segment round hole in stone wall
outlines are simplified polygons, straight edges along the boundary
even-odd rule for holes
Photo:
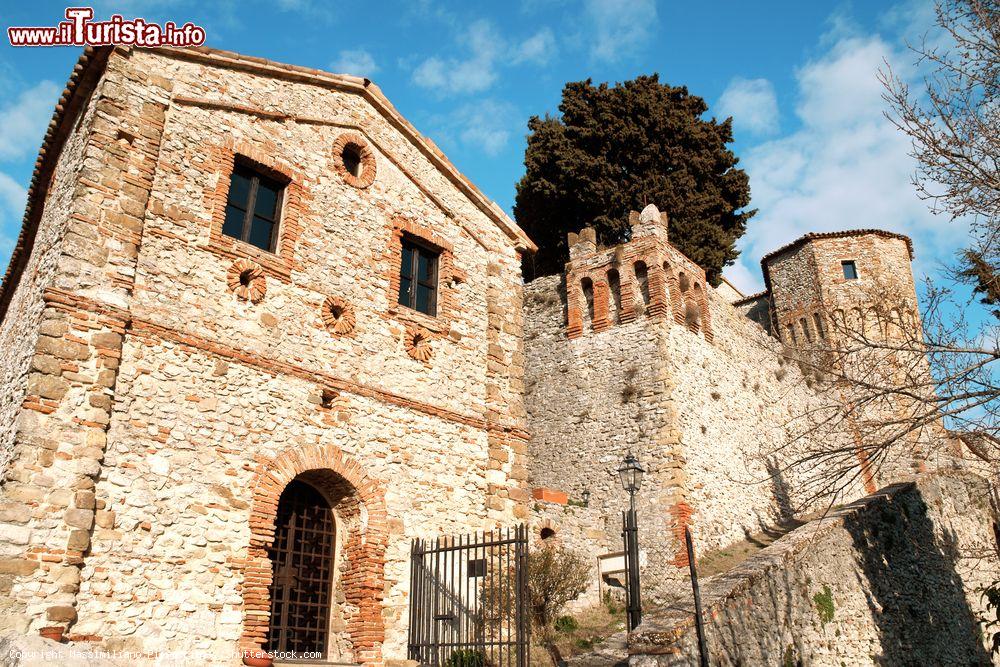
[[[549,527],[545,527],[541,529],[539,535],[542,540],[549,540],[555,537],[556,533],[555,530]]]

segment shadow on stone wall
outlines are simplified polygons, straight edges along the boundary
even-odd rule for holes
[[[980,590],[1000,576],[1000,563],[995,555],[992,536],[994,515],[988,481],[973,475],[932,473],[911,482],[897,483],[795,529],[734,568],[703,580],[702,592],[711,664],[724,667],[755,665],[992,665],[991,658],[981,640],[977,612],[981,612]],[[671,608],[648,610],[639,629],[629,636],[630,664],[634,667],[697,666],[698,650],[691,606],[686,601]]]
[[[868,605],[880,636],[882,653],[871,658],[879,665],[948,664],[990,665],[991,661],[979,639],[979,626],[963,592],[963,583],[955,568],[958,557],[957,538],[948,529],[936,535],[926,502],[916,486],[892,498],[884,498],[865,513],[845,516],[844,527],[852,536],[860,568],[867,579]]]
[[[787,481],[776,457],[765,458],[765,465],[766,471],[771,481],[772,492],[778,512],[778,519],[783,522],[791,521],[795,515],[795,509],[792,502],[790,487]]]

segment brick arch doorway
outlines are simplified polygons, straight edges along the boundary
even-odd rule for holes
[[[304,505],[323,515],[323,505],[328,505],[334,527],[332,583],[329,598],[325,658],[329,660],[379,665],[384,634],[382,603],[384,596],[384,561],[388,538],[383,488],[336,447],[319,445],[295,450],[262,462],[255,475],[250,523],[251,535],[243,587],[244,615],[242,646],[253,649],[263,648],[272,638],[272,591],[277,590],[272,575],[295,577],[298,573],[271,566],[277,539],[291,508]],[[290,487],[289,504],[282,510],[282,498]]]

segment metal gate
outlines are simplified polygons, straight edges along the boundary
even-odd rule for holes
[[[336,531],[333,512],[324,497],[309,484],[292,480],[282,494],[278,504],[274,542],[268,553],[273,566],[270,590],[271,607],[269,631],[264,647],[268,651],[326,654],[329,624],[328,618],[333,577]]]
[[[521,526],[469,535],[413,540],[411,552],[411,568],[409,658],[423,665],[454,667],[527,667],[529,663],[529,626],[527,584],[527,527]]]

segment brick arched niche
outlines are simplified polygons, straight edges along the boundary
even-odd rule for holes
[[[246,563],[243,589],[244,619],[241,646],[245,649],[261,649],[269,629],[271,569],[268,551],[274,540],[275,519],[282,491],[294,478],[307,483],[322,493],[330,503],[343,530],[338,530],[344,541],[338,548],[338,571],[336,587],[344,602],[331,614],[342,621],[345,631],[339,635],[331,633],[331,649],[335,650],[334,642],[352,652],[354,663],[380,664],[384,630],[382,603],[384,592],[384,560],[388,539],[384,492],[380,484],[365,473],[359,464],[331,445],[317,445],[285,452],[259,464],[252,486],[251,534]]]

